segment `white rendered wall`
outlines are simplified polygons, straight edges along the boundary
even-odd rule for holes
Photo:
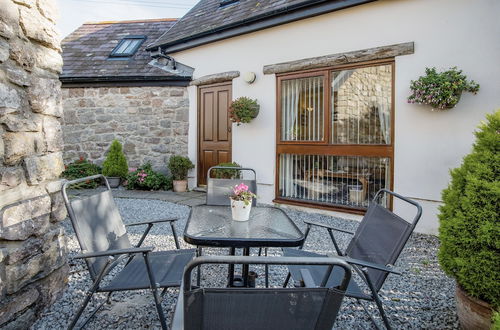
[[[249,86],[241,77],[233,80],[233,98],[244,96],[258,99],[261,109],[259,116],[252,123],[233,128],[233,160],[245,166],[256,168],[258,175],[260,201],[270,203],[274,197],[275,162],[276,88],[275,75],[262,75],[262,66],[281,62],[413,41],[415,45],[415,54],[396,58],[395,87],[395,128],[394,191],[421,200],[425,212],[416,231],[437,234],[438,221],[436,216],[442,189],[449,183],[449,169],[459,165],[463,156],[469,152],[473,141],[473,131],[486,114],[500,107],[500,0],[385,0],[371,3],[213,43],[173,54],[176,60],[195,68],[194,78],[227,71],[237,70],[243,73],[251,70],[257,74],[257,80]],[[457,66],[482,86],[477,96],[465,92],[457,107],[448,111],[432,112],[429,107],[406,103],[410,81],[424,73],[424,68],[432,66],[442,69]],[[189,156],[196,160],[197,108],[195,87],[189,87],[190,111]],[[396,203],[395,209],[398,214],[408,211]]]

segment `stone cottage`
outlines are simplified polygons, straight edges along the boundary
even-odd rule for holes
[[[191,187],[205,185],[207,168],[223,161],[234,161],[257,171],[259,202],[309,207],[314,210],[324,209],[357,219],[379,189],[386,188],[418,200],[425,209],[416,231],[436,234],[438,226],[437,216],[442,191],[449,183],[449,169],[457,166],[470,149],[475,128],[485,115],[499,108],[500,70],[498,41],[500,2],[495,0],[407,0],[403,1],[383,0],[292,0],[284,1],[262,0],[200,0],[188,13],[148,48],[152,53],[170,57],[195,69],[189,91],[189,134],[188,155],[197,164],[190,182]],[[408,103],[411,82],[424,74],[426,67],[436,67],[439,72],[455,66],[482,86],[478,94],[464,93],[456,107],[446,111],[432,111],[432,107]],[[230,101],[240,97],[256,99],[260,106],[259,116],[250,123],[238,126],[230,121],[227,111]],[[395,201],[393,209],[397,214],[410,216],[410,210]]]
[[[62,136],[60,124],[62,113],[60,84],[58,76],[62,68],[61,48],[58,36],[54,29],[58,14],[54,0],[0,0],[0,329],[26,329],[33,323],[43,308],[55,301],[67,283],[68,267],[67,263],[64,231],[59,223],[67,215],[60,192],[61,183],[57,178],[64,169],[62,155]]]
[[[136,167],[150,161],[156,170],[166,171],[165,164],[171,154],[187,155],[188,113],[188,97],[186,87],[191,79],[192,69],[163,56],[154,60],[145,48],[173,26],[177,19],[156,19],[152,20],[88,23],[83,25],[65,38],[62,43],[64,64],[61,77],[64,114],[63,124],[64,150],[64,161],[69,162],[82,157],[98,163],[102,162],[112,140],[116,138],[122,143],[130,166]]]

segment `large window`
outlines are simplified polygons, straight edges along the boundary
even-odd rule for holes
[[[392,182],[393,142],[393,62],[378,62],[380,63],[334,68],[311,72],[278,76],[278,121],[279,125],[277,141],[278,164],[277,179],[277,200],[284,201],[320,204],[326,206],[364,210],[374,195],[381,188],[391,188]]]

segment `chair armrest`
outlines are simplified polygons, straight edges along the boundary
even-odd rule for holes
[[[349,257],[338,257],[341,259],[347,262],[347,263],[370,268],[382,271],[393,273],[398,275],[402,275],[402,273],[393,267],[383,265],[369,262],[358,259],[354,259]]]
[[[309,224],[315,226],[321,227],[337,231],[349,234],[354,235],[354,232],[338,228],[334,227],[330,225],[313,221],[309,220],[303,220],[304,223]]]
[[[134,223],[126,224],[125,226],[127,227],[143,225],[159,223],[166,222],[173,222],[178,220],[178,218],[172,218],[170,219],[159,219],[143,221]]]
[[[90,252],[86,253],[86,252],[78,254],[73,257],[75,259],[89,258],[106,256],[110,256],[126,254],[144,253],[148,253],[154,250],[154,247],[141,247],[139,248],[135,248],[119,249],[103,251],[95,252]]]

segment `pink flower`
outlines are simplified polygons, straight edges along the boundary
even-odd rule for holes
[[[235,186],[233,189],[234,194],[237,195],[241,194],[243,192],[247,192],[249,187],[243,183],[240,184]]]

